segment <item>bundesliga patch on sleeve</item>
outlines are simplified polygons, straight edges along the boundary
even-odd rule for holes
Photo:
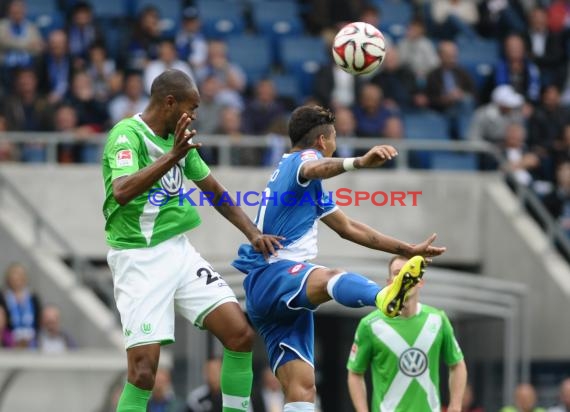
[[[301,155],[301,159],[302,161],[313,160],[318,160],[318,157],[316,151],[312,150],[305,150]]]
[[[350,361],[354,361],[355,360],[357,355],[358,347],[356,343],[353,343],[352,347],[351,348],[349,359]]]
[[[133,164],[132,154],[132,150],[128,149],[126,150],[121,150],[117,152],[116,157],[116,166],[119,167],[125,167],[132,166]]]

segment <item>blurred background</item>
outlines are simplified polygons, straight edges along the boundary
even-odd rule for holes
[[[152,80],[167,67],[182,69],[197,82],[202,100],[194,127],[204,145],[200,152],[229,191],[261,190],[282,153],[288,149],[287,119],[294,106],[321,103],[337,113],[337,156],[356,156],[377,143],[397,146],[399,158],[381,170],[342,175],[326,183],[326,190],[423,191],[416,205],[375,206],[368,202],[344,210],[384,232],[417,243],[435,231],[449,251],[428,269],[422,301],[447,310],[466,356],[473,406],[491,412],[525,398],[545,408],[558,404],[563,380],[570,376],[570,131],[570,1],[560,0],[97,0],[0,0],[0,270],[3,274],[0,313],[0,411],[112,411],[124,379],[126,363],[106,258],[100,154],[111,125],[144,109]],[[165,349],[154,398],[157,405],[171,404],[177,411],[196,411],[205,393],[216,394],[221,348],[212,337],[177,318],[176,343]],[[351,411],[345,367],[356,326],[366,310],[349,310],[329,302],[317,314],[315,340],[320,411]],[[350,21],[366,21],[383,31],[389,49],[380,70],[366,77],[350,76],[333,65],[330,49],[336,31]],[[189,234],[190,240],[227,280],[243,302],[242,275],[229,265],[244,238],[210,207],[200,207],[203,225]],[[320,264],[359,271],[384,284],[388,256],[345,243],[325,227],[320,232]],[[278,389],[268,373],[262,342],[256,345],[254,395]],[[14,309],[9,296],[29,291],[23,314]],[[446,400],[446,370],[442,370],[442,398]],[[254,401],[254,412],[266,410]],[[244,207],[254,217],[254,208]]]

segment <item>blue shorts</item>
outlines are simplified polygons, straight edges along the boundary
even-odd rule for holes
[[[308,302],[306,295],[306,281],[311,271],[321,266],[287,260],[282,260],[250,271],[243,282],[246,295],[246,310],[251,321],[258,332],[264,340],[270,364],[274,374],[278,367],[291,360],[300,359],[314,366],[314,330],[313,311],[317,308]]]

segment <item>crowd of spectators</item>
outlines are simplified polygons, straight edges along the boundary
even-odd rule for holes
[[[181,0],[174,28],[164,29],[159,7],[149,5],[136,10],[136,14],[109,22],[97,14],[97,5],[81,0],[56,0],[64,23],[50,28],[41,27],[24,0],[10,0],[0,11],[0,131],[57,132],[70,138],[57,147],[58,162],[99,162],[101,144],[92,140],[121,119],[141,111],[147,104],[151,81],[166,68],[177,68],[189,74],[196,82],[203,98],[194,127],[202,134],[224,134],[232,142],[231,165],[270,165],[285,148],[275,136],[285,135],[287,116],[296,105],[310,102],[323,104],[336,111],[340,156],[360,153],[342,141],[342,136],[406,138],[406,116],[419,113],[436,114],[446,125],[439,130],[426,130],[427,134],[451,139],[482,140],[494,144],[507,160],[505,169],[513,172],[514,181],[529,187],[545,198],[553,214],[570,220],[570,198],[560,178],[570,161],[570,71],[567,63],[570,46],[570,0],[436,0],[429,2],[410,0],[306,0],[289,0],[303,21],[303,35],[321,39],[328,61],[318,67],[308,83],[289,88],[278,87],[275,76],[288,75],[300,84],[307,80],[289,71],[277,56],[268,73],[261,77],[232,61],[228,44],[232,36],[212,36],[203,28],[199,1]],[[337,30],[348,21],[365,21],[382,29],[389,49],[381,69],[371,76],[357,77],[345,73],[333,63],[330,46]],[[0,137],[0,161],[42,162],[47,158],[44,143],[11,144]],[[244,135],[270,136],[275,145],[268,151],[239,145]],[[465,62],[463,51],[481,46],[489,52],[481,57],[487,67]],[[410,15],[396,31],[386,20],[405,3]],[[263,35],[246,7],[244,34]],[[217,164],[220,154],[212,147],[203,147],[202,154],[210,164]],[[480,169],[497,168],[497,163],[484,156],[478,159]],[[271,37],[272,53],[278,55],[279,44]]]

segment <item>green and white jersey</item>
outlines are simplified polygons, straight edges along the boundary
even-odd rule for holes
[[[347,366],[350,371],[362,374],[371,366],[373,390],[371,411],[390,412],[441,412],[439,393],[439,378],[440,356],[447,365],[454,365],[463,359],[462,351],[455,338],[453,329],[445,313],[441,310],[425,305],[419,305],[418,314],[409,318],[389,318],[377,310],[362,319],[357,329]]]
[[[151,247],[198,226],[201,222],[198,210],[188,202],[179,202],[178,195],[182,188],[185,192],[183,176],[194,181],[199,181],[207,177],[211,172],[196,150],[190,150],[185,158],[181,160],[146,192],[123,206],[119,205],[113,196],[112,181],[118,177],[130,175],[145,167],[149,166],[161,156],[172,149],[175,137],[171,134],[166,139],[155,135],[142,119],[137,115],[133,117],[122,120],[111,130],[103,152],[103,175],[106,197],[103,207],[103,213],[106,220],[105,230],[107,244],[114,248],[121,249]],[[158,188],[163,193],[168,193],[170,197],[166,204],[159,206],[156,197],[149,203],[149,192],[155,192]],[[163,195],[161,200],[167,199]]]

